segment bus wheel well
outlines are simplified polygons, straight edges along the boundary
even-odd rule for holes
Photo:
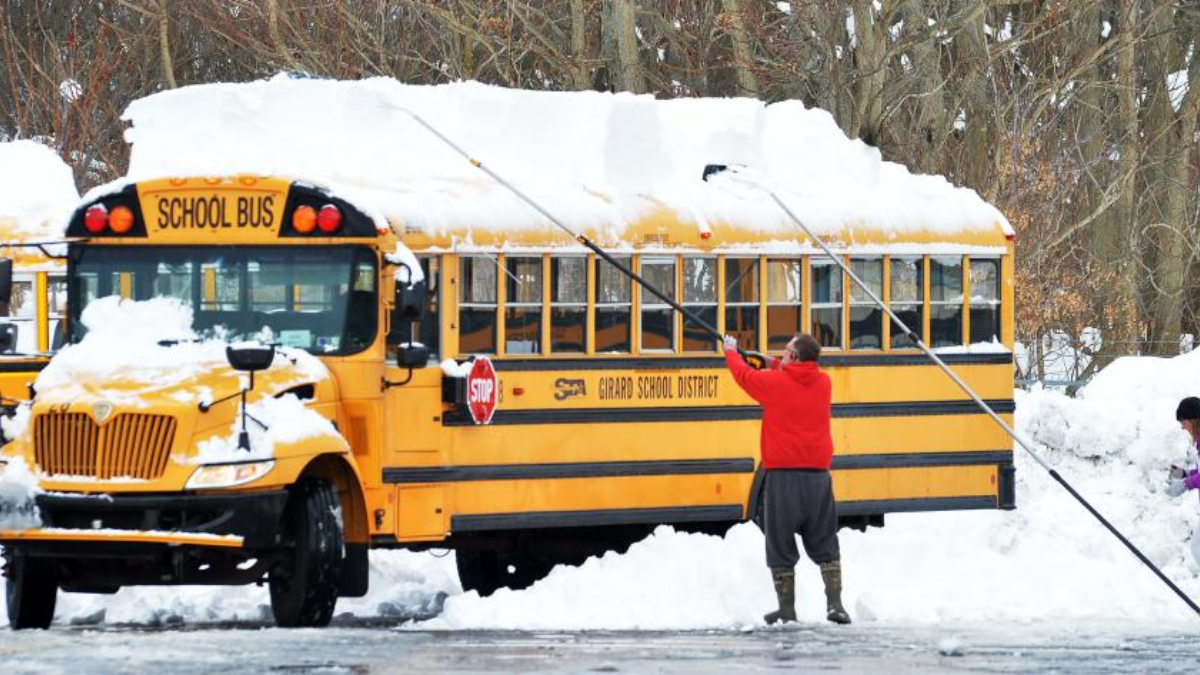
[[[328,481],[333,485],[339,498],[345,555],[338,581],[338,595],[342,597],[362,597],[367,593],[369,581],[369,530],[365,500],[358,477],[348,462],[341,456],[329,454],[320,456],[311,462],[301,474],[300,481],[314,478]]]
[[[366,543],[369,539],[365,501],[357,476],[353,470],[344,459],[336,455],[322,455],[311,462],[303,471],[300,478],[319,478],[331,482],[337,491],[342,512],[344,539],[347,543]]]

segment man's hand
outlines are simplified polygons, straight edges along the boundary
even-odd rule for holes
[[[723,338],[723,347],[724,351],[735,351],[738,349],[737,340],[729,335],[725,335]]]
[[[1169,482],[1166,491],[1169,496],[1176,497],[1184,493],[1187,489],[1182,478],[1172,478]]]

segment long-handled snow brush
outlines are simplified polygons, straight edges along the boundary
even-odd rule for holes
[[[479,169],[571,237],[655,296],[719,342],[724,338],[717,330],[702,318],[686,309],[642,277],[637,274],[593,242],[585,234],[574,231],[538,203],[479,160],[473,157],[418,114],[403,106],[393,105],[397,110],[406,114],[459,155],[463,157],[473,166]],[[762,368],[768,361],[763,355],[753,351],[739,349],[738,351],[748,363],[757,368]]]
[[[941,360],[870,288],[804,223],[772,189],[759,180],[741,175],[742,171],[736,167],[715,164],[704,167],[703,180],[708,181],[713,177],[727,172],[745,183],[766,193],[798,229],[806,235],[849,276],[916,346],[936,365],[1029,455],[1122,543],[1196,614],[1200,616],[1200,607],[1193,601],[1075,489],[1052,467],[1044,461],[1026,440],[1008,424],[968,385]]]

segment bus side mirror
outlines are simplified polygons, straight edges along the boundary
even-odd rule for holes
[[[392,316],[393,325],[403,321],[419,320],[422,316],[427,301],[428,291],[425,281],[421,281],[413,284],[405,284],[397,281]]]
[[[409,368],[422,368],[428,365],[429,355],[429,350],[427,346],[419,343],[401,343],[397,349],[397,362],[400,367]]]
[[[233,369],[245,372],[254,372],[264,370],[270,367],[276,354],[273,346],[247,345],[229,345],[226,349],[227,360]]]
[[[12,259],[6,258],[0,258],[0,303],[6,305],[10,305],[13,285],[13,263]]]

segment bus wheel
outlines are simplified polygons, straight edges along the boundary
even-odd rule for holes
[[[51,625],[56,603],[58,588],[57,571],[56,566],[47,560],[35,561],[26,556],[17,554],[9,556],[7,563],[6,605],[10,624],[13,629],[46,629]]]
[[[465,592],[475,591],[485,598],[501,588],[520,590],[526,589],[547,576],[555,565],[555,561],[527,553],[504,555],[491,551],[460,550],[455,553],[460,582]]]
[[[460,582],[465,592],[476,591],[481,596],[488,596],[505,586],[499,555],[494,551],[458,550],[456,554],[456,564]]]
[[[337,599],[338,580],[343,558],[343,534],[338,522],[339,502],[336,490],[328,481],[309,479],[296,484],[289,497],[283,525],[285,547],[291,555],[272,570],[269,581],[271,604],[276,623],[282,627],[319,627],[329,625]]]

